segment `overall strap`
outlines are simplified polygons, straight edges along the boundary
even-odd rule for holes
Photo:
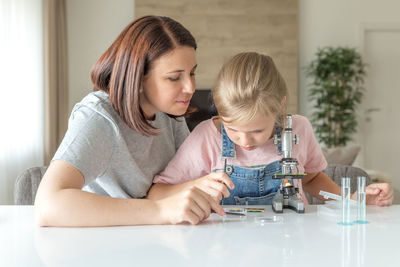
[[[226,159],[227,158],[234,158],[236,157],[235,148],[235,144],[231,141],[226,132],[223,124],[221,124],[221,128],[222,148],[222,152],[221,157]]]

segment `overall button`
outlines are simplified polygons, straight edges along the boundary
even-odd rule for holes
[[[225,172],[229,175],[230,174],[234,171],[233,170],[232,166],[226,166]]]

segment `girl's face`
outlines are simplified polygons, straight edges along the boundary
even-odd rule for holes
[[[237,125],[234,123],[229,123],[223,122],[226,132],[230,139],[237,145],[241,147],[246,150],[252,150],[264,144],[272,137],[276,120],[276,116],[270,115],[258,115],[252,120],[245,124]],[[221,117],[223,121],[228,120],[230,118]]]
[[[195,71],[197,67],[194,48],[187,46],[179,46],[169,53],[162,56],[153,62],[153,66],[144,78],[143,85],[143,89],[140,96],[140,105],[145,115],[146,119],[153,119],[155,114],[160,111],[173,115],[179,116],[185,113],[189,105],[192,96],[195,90]]]

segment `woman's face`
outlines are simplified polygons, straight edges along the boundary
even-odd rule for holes
[[[195,90],[195,71],[197,67],[194,48],[187,46],[180,46],[154,61],[152,67],[144,78],[143,85],[143,90],[140,96],[140,105],[147,120],[153,119],[155,114],[160,111],[169,114],[179,116],[185,113],[189,105],[192,96]]]

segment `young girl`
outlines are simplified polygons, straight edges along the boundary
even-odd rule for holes
[[[271,58],[267,56],[255,53],[242,53],[235,56],[223,66],[219,74],[215,85],[212,89],[213,99],[219,115],[199,124],[184,142],[173,159],[162,173],[155,178],[155,184],[151,189],[148,197],[156,199],[164,197],[174,192],[194,186],[200,188],[218,200],[222,200],[222,204],[255,204],[264,205],[271,204],[272,198],[279,188],[281,180],[271,179],[274,174],[280,172],[279,160],[281,159],[273,142],[273,137],[276,127],[281,125],[286,113],[286,100],[288,93],[285,83]],[[320,189],[340,195],[340,188],[327,176],[322,171],[326,168],[327,163],[317,142],[310,123],[305,117],[298,115],[293,115],[293,134],[297,134],[300,138],[300,144],[293,146],[293,157],[299,161],[299,173],[307,173],[298,185],[303,202],[307,203],[303,189],[320,198],[319,193]],[[392,189],[386,184],[370,187],[368,192],[376,197],[368,198],[369,204],[389,205],[392,200]],[[229,180],[223,175],[212,177],[197,178],[213,172],[227,173]]]
[[[157,201],[144,199],[155,175],[164,169],[188,134],[188,130],[183,118],[175,118],[186,113],[195,85],[194,74],[197,66],[195,56],[196,43],[190,32],[177,22],[167,17],[145,16],[134,21],[125,28],[111,46],[100,58],[93,67],[91,74],[94,90],[73,108],[67,132],[40,184],[35,201],[35,212],[37,223],[42,226],[95,226],[174,223],[187,222],[195,224],[209,216],[211,208],[221,215],[225,214],[220,205],[206,193],[196,188],[180,191],[168,198]]]

